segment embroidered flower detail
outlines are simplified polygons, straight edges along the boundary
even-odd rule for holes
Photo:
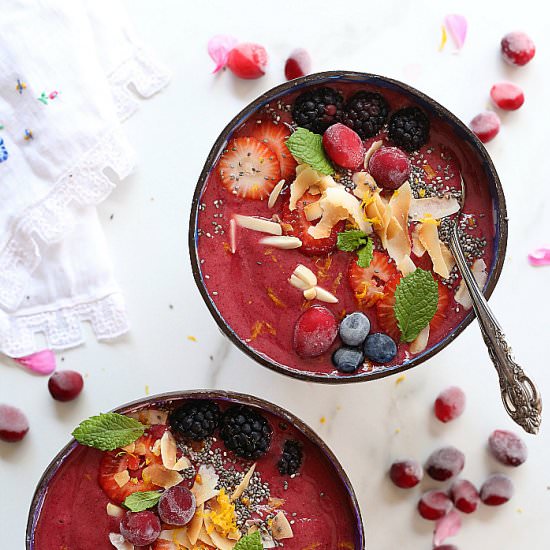
[[[28,129],[25,129],[24,134],[24,139],[27,141],[34,139],[34,136],[32,131]]]
[[[42,92],[40,96],[36,99],[46,105],[48,104],[48,95],[44,92]]]
[[[8,152],[5,146],[3,139],[0,138],[0,163],[5,162],[8,158]]]
[[[20,96],[27,87],[27,84],[19,79],[17,79],[17,81],[16,90],[19,92]]]

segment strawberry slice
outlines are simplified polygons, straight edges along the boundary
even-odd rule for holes
[[[257,139],[252,137],[240,137],[232,140],[224,151],[220,159],[218,167],[222,185],[228,190],[241,198],[261,200],[268,198],[272,190],[281,178],[279,162],[276,154],[268,147]]]
[[[372,307],[385,296],[384,286],[392,277],[398,273],[394,263],[390,261],[388,255],[379,251],[375,251],[370,265],[366,268],[360,267],[354,258],[351,262],[348,271],[348,281],[360,305],[365,308]]]
[[[430,330],[433,331],[442,326],[446,320],[449,308],[449,305],[451,302],[452,293],[450,289],[439,281],[438,282],[438,300],[437,309],[435,314],[430,323]]]
[[[304,209],[308,204],[318,201],[320,197],[306,193],[297,201],[296,208],[291,212],[289,206],[289,201],[285,202],[282,210],[281,219],[284,235],[297,237],[302,241],[302,245],[298,250],[307,255],[326,255],[336,249],[337,237],[338,232],[343,230],[344,225],[342,221],[333,226],[330,236],[322,239],[315,239],[308,233],[308,229],[314,224],[307,220]]]
[[[263,119],[260,123],[255,125],[251,135],[263,143],[276,154],[280,165],[281,178],[288,182],[295,177],[295,171],[297,163],[288,149],[286,145],[286,141],[290,135],[290,131],[284,124],[276,124],[272,121]]]

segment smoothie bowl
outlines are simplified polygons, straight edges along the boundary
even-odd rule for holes
[[[500,182],[487,152],[475,135],[457,118],[431,98],[395,80],[363,73],[325,72],[297,79],[270,90],[238,114],[224,129],[211,150],[195,190],[190,219],[189,244],[194,277],[205,302],[222,331],[244,352],[264,366],[299,379],[329,383],[344,383],[380,378],[418,365],[453,341],[473,319],[470,301],[448,247],[451,227],[457,217],[460,240],[468,261],[487,298],[491,295],[503,267],[507,238],[506,206]]]
[[[313,548],[320,550],[364,550],[363,526],[357,501],[349,480],[333,453],[308,426],[286,411],[272,404],[250,396],[220,391],[190,391],[159,395],[125,405],[114,412],[94,417],[83,422],[74,432],[76,440],[68,444],[51,463],[40,481],[31,506],[27,528],[26,550],[131,550],[136,547],[151,550],[245,550],[283,547],[289,550]]]

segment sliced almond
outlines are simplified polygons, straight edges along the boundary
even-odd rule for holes
[[[421,352],[426,348],[428,341],[430,333],[430,328],[429,323],[425,328],[421,330],[417,337],[410,345],[410,353],[417,354]]]
[[[292,274],[290,278],[289,279],[289,283],[296,288],[300,289],[301,290],[306,290],[311,287],[308,283],[304,282],[304,281],[293,274]]]
[[[125,513],[124,509],[109,502],[106,507],[107,515],[111,517],[115,517],[118,518],[122,517]]]
[[[316,296],[317,300],[322,301],[328,303],[338,303],[338,298],[328,291],[322,288],[322,287],[317,286],[313,289],[316,291]]]
[[[477,259],[473,264],[471,269],[474,277],[480,289],[483,289],[488,278],[487,265],[483,259]],[[465,283],[462,279],[455,294],[455,301],[466,309],[470,309],[473,304]]]
[[[368,169],[369,160],[374,153],[375,152],[382,147],[383,143],[383,140],[378,140],[374,142],[373,142],[365,154],[364,161],[363,165],[365,169]]]
[[[459,211],[460,205],[457,199],[451,196],[446,196],[444,197],[433,197],[417,199],[412,199],[409,215],[410,219],[414,221],[418,221],[429,216],[433,217],[435,219],[440,219],[451,215]]]
[[[254,463],[245,475],[240,483],[234,491],[229,500],[233,501],[237,500],[244,492],[248,487],[251,479],[256,467],[256,463]]]
[[[283,511],[279,511],[273,519],[272,522],[271,528],[274,540],[281,540],[291,538],[294,536],[291,526]]]
[[[235,254],[237,248],[236,241],[236,223],[234,218],[231,218],[229,224],[229,229],[230,249],[232,254]]]
[[[317,295],[316,287],[311,287],[303,291],[303,295],[306,300],[311,301],[315,299]]]
[[[162,462],[164,467],[169,470],[173,470],[177,460],[177,447],[176,442],[173,436],[169,430],[166,430],[162,436],[160,440],[160,446]]]
[[[127,470],[123,470],[113,475],[114,480],[120,488],[121,488],[127,484],[130,480],[130,476],[128,471]]]
[[[280,224],[266,219],[252,216],[248,216],[237,214],[235,214],[234,217],[237,224],[241,227],[260,232],[276,235],[282,235],[282,229]]]
[[[191,521],[187,525],[187,534],[191,545],[196,545],[201,530],[204,522],[204,504],[197,507],[194,515]]]
[[[165,467],[159,464],[151,464],[142,470],[142,476],[145,481],[149,481],[159,487],[167,489],[179,484],[183,481],[183,477],[176,471],[166,469]]]
[[[195,495],[196,505],[199,506],[212,498],[216,497],[219,493],[215,488],[218,482],[219,478],[213,467],[209,466],[201,465],[196,479],[191,491]]]
[[[293,273],[297,277],[310,287],[317,286],[317,278],[315,274],[308,268],[302,264],[298,264]]]
[[[268,208],[273,208],[282,190],[285,183],[285,179],[281,179],[275,186],[270,194],[268,201]]]
[[[299,238],[292,236],[273,236],[271,237],[265,237],[260,240],[260,243],[267,246],[271,246],[275,248],[282,249],[294,249],[302,247],[302,242]]]
[[[130,543],[126,541],[122,535],[117,533],[109,533],[109,539],[111,543],[116,550],[134,550],[134,546]]]

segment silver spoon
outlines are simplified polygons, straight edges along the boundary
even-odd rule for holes
[[[498,322],[476,282],[466,260],[460,244],[458,232],[458,223],[465,201],[465,188],[464,181],[461,176],[461,188],[460,209],[455,215],[451,230],[450,243],[450,248],[456,261],[458,269],[469,292],[480,328],[491,359],[498,373],[503,404],[510,417],[528,433],[537,434],[541,423],[542,402],[540,394],[536,386],[512,357],[512,351]]]

